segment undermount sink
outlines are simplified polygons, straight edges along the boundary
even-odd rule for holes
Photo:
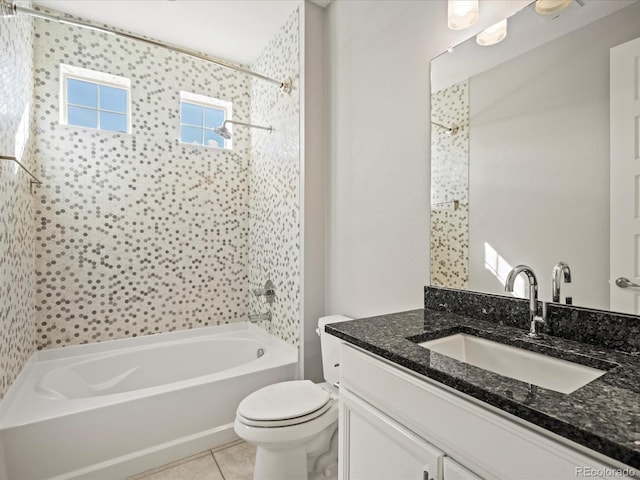
[[[571,393],[603,375],[606,371],[590,367],[538,353],[466,334],[460,333],[420,343],[419,345],[432,351],[471,365],[508,377],[544,388],[566,394]]]

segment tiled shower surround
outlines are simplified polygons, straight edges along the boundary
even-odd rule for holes
[[[270,331],[294,345],[298,345],[300,310],[300,139],[299,115],[300,111],[300,91],[297,73],[299,69],[299,22],[296,10],[268,45],[253,66],[254,70],[276,79],[293,78],[293,88],[291,94],[283,94],[271,85],[255,79],[251,79],[251,119],[253,124],[274,127],[271,134],[261,130],[253,130],[250,166],[250,223],[249,234],[250,266],[249,277],[252,288],[261,287],[269,277],[275,284],[276,300],[271,307],[273,318]],[[255,313],[267,311],[268,306],[251,295],[250,299],[251,311]],[[263,322],[262,327],[269,327]]]
[[[14,162],[1,160],[0,165],[0,385],[0,400],[35,349],[35,333],[33,321],[34,297],[34,274],[33,270],[34,252],[33,197],[29,188],[29,177],[17,167]],[[32,78],[33,21],[28,18],[13,17],[0,19],[0,78],[0,89],[2,97],[0,104],[0,156],[17,156],[31,171],[35,171],[31,136],[25,138],[22,132],[28,132],[31,125]]]
[[[431,160],[431,248],[431,280],[433,285],[463,289],[468,287],[469,277],[469,196],[468,192],[469,160],[469,85],[466,80],[438,91],[431,96],[431,111],[432,121],[449,127],[458,126],[458,132],[451,134],[445,129],[436,125],[432,125]]]
[[[232,101],[234,120],[248,121],[252,104],[250,79],[245,75],[164,49],[83,29],[37,20],[35,44],[35,102],[37,156],[45,183],[36,196],[36,325],[38,348],[49,348],[247,320],[249,311],[250,173],[251,143],[261,143],[260,132],[236,126],[233,132],[233,151],[179,144],[179,94],[181,90]],[[130,135],[59,125],[59,63],[67,64],[131,78],[132,90],[132,131]],[[279,289],[274,319],[278,326],[273,330],[291,343],[297,344],[298,305],[287,302],[292,295],[297,301],[298,281]],[[297,209],[297,191],[268,189],[272,204],[289,203],[285,196],[294,195]],[[264,120],[285,132],[291,131],[290,117],[274,120],[272,116]],[[286,262],[286,279],[299,277],[298,262]],[[261,66],[279,59],[267,47]],[[274,93],[264,99],[270,102],[282,95],[273,84],[266,85]],[[271,114],[276,108],[271,102],[257,109]],[[293,335],[286,327],[295,314],[296,326]],[[291,20],[278,35],[288,32]],[[272,223],[270,228],[282,228],[280,223]],[[297,115],[293,127],[299,128]],[[278,157],[277,144],[272,154]]]

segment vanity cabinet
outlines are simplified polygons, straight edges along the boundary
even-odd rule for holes
[[[394,480],[399,479],[438,480],[444,453],[373,407],[348,392],[344,391],[340,393],[340,424],[341,446],[339,463],[343,480]]]
[[[436,382],[407,372],[386,361],[343,343],[342,348],[340,387],[340,480],[494,480],[558,480],[594,476],[615,479],[627,478],[601,455],[493,408]]]
[[[467,469],[455,461],[448,457],[444,457],[442,465],[443,466],[442,471],[443,478],[447,480],[482,480],[480,477],[471,472]]]

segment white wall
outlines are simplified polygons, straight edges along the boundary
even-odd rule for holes
[[[327,260],[326,283],[326,311],[359,317],[422,307],[422,286],[429,283],[428,225],[429,175],[429,60],[452,45],[486,28],[499,19],[527,4],[528,0],[480,2],[481,18],[473,28],[457,33],[446,27],[446,1],[375,0],[365,1],[336,0],[327,7],[326,18],[328,89],[328,138],[326,244]]]
[[[301,190],[304,208],[302,219],[303,276],[302,289],[302,324],[301,333],[303,352],[304,377],[316,381],[321,381],[322,377],[320,342],[316,332],[318,318],[324,315],[325,303],[325,252],[324,248],[325,228],[325,188],[326,157],[325,108],[324,9],[306,1],[302,10],[302,40],[304,47],[301,57],[301,81],[304,85],[301,118],[303,123],[302,164],[302,177],[304,184]]]

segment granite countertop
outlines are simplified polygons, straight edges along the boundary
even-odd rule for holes
[[[640,470],[640,354],[626,353],[548,335],[535,339],[528,338],[522,329],[442,311],[422,309],[326,325],[327,332],[365,350],[539,426],[545,429]],[[534,386],[469,365],[421,347],[416,343],[446,336],[455,333],[466,333],[572,361],[608,371],[604,375],[569,394],[565,394]]]

